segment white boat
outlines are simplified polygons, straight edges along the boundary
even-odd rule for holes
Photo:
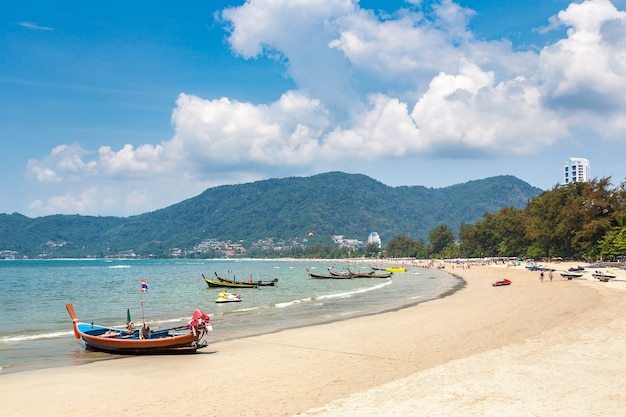
[[[241,302],[241,295],[237,294],[230,293],[224,290],[218,296],[215,302],[220,303]]]
[[[569,280],[571,280],[575,278],[582,278],[584,273],[580,272],[568,271],[564,271],[560,273],[562,277],[566,278]]]
[[[598,279],[603,282],[607,282],[608,280],[616,278],[617,275],[608,271],[603,272],[601,271],[596,271],[591,275],[594,277]]]

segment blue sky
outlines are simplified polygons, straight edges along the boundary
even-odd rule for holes
[[[435,1],[277,0],[164,2],[53,2],[24,0],[0,5],[0,131],[2,135],[0,213],[18,212],[31,217],[59,214],[130,216],[162,208],[197,195],[209,187],[291,176],[307,176],[332,170],[365,174],[389,186],[420,185],[437,188],[498,175],[512,175],[546,190],[561,182],[563,163],[570,157],[589,158],[593,177],[611,177],[615,186],[626,179],[624,149],[626,138],[626,1],[591,0],[572,2],[555,0],[497,1]]]

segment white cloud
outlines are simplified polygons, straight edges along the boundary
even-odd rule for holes
[[[343,161],[357,159],[361,163],[382,158],[424,157],[489,158],[496,154],[525,155],[555,144],[568,142],[572,130],[583,127],[594,129],[599,137],[620,137],[625,127],[626,37],[625,15],[606,0],[589,0],[574,4],[550,19],[552,28],[562,24],[569,28],[566,38],[539,51],[514,51],[509,41],[476,41],[466,25],[474,12],[447,0],[434,7],[434,15],[422,12],[419,1],[391,16],[381,16],[360,8],[355,0],[249,0],[241,6],[227,9],[220,14],[223,23],[228,25],[231,51],[248,60],[264,55],[281,61],[297,87],[272,103],[255,104],[226,98],[205,98],[181,93],[172,114],[173,138],[156,145],[145,144],[136,146],[129,144],[118,150],[103,145],[94,156],[76,146],[61,145],[40,161],[30,161],[29,170],[38,181],[52,183],[127,180],[129,198],[114,195],[120,189],[98,185],[99,193],[77,192],[37,206],[98,210],[95,200],[110,198],[111,208],[121,200],[127,211],[156,204],[155,190],[173,184],[178,194],[171,194],[169,204],[186,191],[188,196],[201,192],[208,185],[266,177],[270,172],[315,172],[322,165],[336,167]]]
[[[558,20],[569,28],[566,38],[544,48],[541,52],[540,60],[543,98],[547,107],[560,111],[560,116],[567,120],[572,127],[581,126],[594,129],[599,136],[623,136],[622,132],[626,107],[626,63],[626,38],[626,13],[619,11],[607,0],[590,0],[579,4],[572,4],[565,10],[558,13]]]
[[[46,31],[52,31],[55,29],[51,27],[41,26],[31,22],[20,22],[17,24],[27,29],[33,30]]]

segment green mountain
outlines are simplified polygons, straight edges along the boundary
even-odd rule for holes
[[[505,206],[523,207],[529,199],[543,191],[512,176],[499,176],[437,189],[415,186],[390,187],[364,175],[330,172],[309,177],[293,177],[211,188],[197,196],[160,210],[126,218],[108,217],[54,215],[32,219],[18,214],[0,214],[0,249],[19,251],[19,256],[35,257],[44,252],[51,256],[99,256],[128,251],[144,256],[151,254],[167,254],[173,248],[190,248],[209,238],[222,241],[230,240],[240,242],[247,246],[260,239],[270,238],[287,240],[306,237],[313,232],[316,241],[330,241],[330,235],[340,235],[365,241],[371,231],[377,231],[384,243],[393,236],[405,235],[416,239],[425,238],[436,225],[445,224],[456,232],[461,223],[475,223],[486,212],[493,213]]]

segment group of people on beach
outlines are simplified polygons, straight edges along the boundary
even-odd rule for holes
[[[544,273],[542,270],[540,273],[540,278],[539,278],[542,283],[544,279]],[[549,280],[552,281],[553,279],[553,273],[551,269],[549,272]]]

